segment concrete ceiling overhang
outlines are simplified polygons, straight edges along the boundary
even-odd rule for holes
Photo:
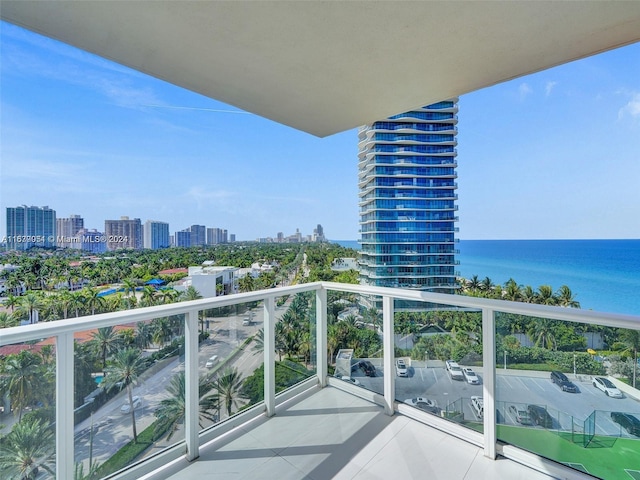
[[[0,18],[231,105],[318,136],[326,136],[404,111],[465,93],[640,40],[640,1],[435,1],[413,2],[385,1],[137,1],[55,1],[3,0],[0,6]]]

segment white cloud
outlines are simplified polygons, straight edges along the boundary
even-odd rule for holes
[[[631,99],[619,110],[618,114],[618,118],[621,119],[627,116],[640,119],[640,92],[630,92]]]
[[[531,87],[525,82],[525,83],[520,84],[518,88],[518,93],[520,97],[521,100],[533,93],[533,91]]]
[[[545,95],[548,97],[551,93],[553,89],[557,84],[559,82],[554,81],[550,81],[546,83],[545,90]]]

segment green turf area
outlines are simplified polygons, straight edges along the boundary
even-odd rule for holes
[[[636,471],[640,465],[640,440],[609,437],[595,437],[586,449],[582,444],[582,438],[575,436],[577,443],[569,442],[565,433],[564,438],[555,432],[536,428],[527,428],[503,425],[497,425],[498,439],[555,461],[576,467],[580,464],[579,470],[585,469],[592,475],[608,480],[630,480],[634,477],[627,471]]]

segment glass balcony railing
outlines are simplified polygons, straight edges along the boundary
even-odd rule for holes
[[[39,478],[107,477],[133,478],[181,457],[197,459],[200,445],[261,414],[274,415],[276,404],[314,385],[339,387],[381,404],[389,415],[396,411],[483,447],[485,455],[494,459],[498,453],[542,469],[539,456],[600,478],[621,478],[640,464],[640,393],[640,369],[636,362],[640,336],[640,317],[425,292],[417,290],[320,282],[57,321],[0,330],[0,345],[4,355],[0,386],[3,395],[0,444],[3,461],[27,439],[38,450],[31,473],[37,468]],[[607,346],[607,359],[598,353]],[[25,389],[16,388],[21,377]]]

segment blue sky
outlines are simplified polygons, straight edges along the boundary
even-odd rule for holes
[[[128,216],[169,222],[171,233],[197,223],[226,229],[241,241],[299,231],[309,235],[319,222],[330,239],[358,239],[357,138],[356,129],[320,139],[176,87],[6,23],[1,23],[0,209],[23,204],[51,206],[59,217],[82,214],[87,228],[104,229],[104,220]],[[640,44],[636,44],[479,91],[460,97],[458,148],[459,238],[465,239],[590,238],[640,238]],[[5,235],[4,214],[0,234]]]

